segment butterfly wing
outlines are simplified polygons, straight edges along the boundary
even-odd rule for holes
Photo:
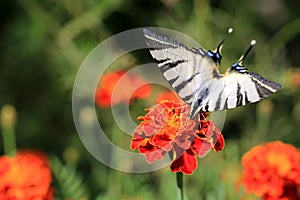
[[[188,48],[183,44],[177,41],[167,37],[159,35],[147,29],[144,29],[144,33],[148,47],[153,58],[158,64],[159,69],[170,84],[181,98],[184,101],[191,106],[189,118],[193,119],[200,111],[207,111],[209,112],[234,108],[258,101],[269,96],[281,88],[279,84],[267,80],[261,76],[252,72],[247,72],[243,69],[228,69],[225,75],[221,75],[212,59],[208,56],[206,51],[202,49]]]
[[[224,89],[224,96],[220,95],[221,97],[217,101],[224,101],[223,105],[216,106],[211,110],[220,110],[229,109],[245,105],[249,103],[253,103],[261,100],[271,95],[280,89],[281,87],[279,84],[268,80],[257,74],[252,72],[245,73],[241,73],[234,71],[230,70],[229,73],[226,73],[222,80],[225,86]]]
[[[144,29],[144,34],[146,39],[146,43],[154,60],[158,63],[158,67],[164,76],[184,102],[191,104],[194,98],[195,88],[198,93],[202,94],[202,98],[205,98],[206,94],[206,89],[209,85],[211,81],[211,77],[213,72],[217,70],[214,62],[207,56],[206,51],[202,49],[188,48],[183,44],[177,41],[167,37],[159,35],[147,29]]]
[[[191,106],[192,108],[191,117],[193,117],[200,111],[206,111],[210,112],[220,110],[230,109],[234,108],[259,101],[271,95],[277,91],[282,87],[277,83],[267,80],[261,76],[253,72],[241,73],[234,70],[229,70],[226,74],[217,80],[213,81],[210,88],[213,88],[213,85],[216,85],[217,82],[222,82],[222,88],[215,88],[213,94],[211,94],[210,98],[200,104],[196,103],[200,101],[194,101]],[[217,87],[221,86],[220,83]]]

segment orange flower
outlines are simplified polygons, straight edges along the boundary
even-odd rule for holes
[[[158,101],[158,103],[164,100],[173,101],[180,101],[180,99],[175,93],[171,91],[166,91],[168,92],[163,92],[159,94],[156,100],[157,103]]]
[[[96,104],[100,107],[105,108],[117,104],[121,102],[126,103],[130,102],[131,99],[138,98],[142,99],[146,98],[150,95],[151,91],[151,86],[144,81],[144,80],[137,76],[125,74],[125,71],[117,71],[115,72],[110,72],[106,74],[101,78],[100,83],[96,91],[95,97],[96,99]],[[121,78],[123,84],[119,84],[117,88],[116,85]],[[132,95],[131,93],[134,89],[135,91]],[[114,92],[114,97],[113,95]]]
[[[131,143],[131,148],[136,149],[145,156],[147,162],[151,163],[155,160],[160,160],[169,152],[173,159],[173,160],[170,166],[172,172],[182,172],[186,174],[192,174],[197,166],[197,156],[205,156],[211,148],[212,149],[218,152],[224,148],[224,138],[213,122],[206,120],[208,113],[201,113],[199,119],[190,120],[188,116],[189,110],[186,104],[173,101],[163,101],[147,110],[149,112],[144,116],[137,119],[143,120],[135,130]]]
[[[273,200],[277,199],[284,200],[293,200],[300,199],[300,195],[296,192],[300,185],[300,151],[296,149],[296,148],[289,144],[285,144],[279,141],[271,142],[261,146],[257,146],[253,148],[243,156],[242,160],[242,164],[244,168],[242,177],[242,181],[244,185],[247,192],[252,192],[258,196],[262,196],[266,200]]]
[[[4,156],[0,157],[0,200],[36,200],[38,199],[43,200],[53,200],[53,190],[51,187],[51,171],[49,167],[48,162],[45,155],[41,152],[33,151],[22,151],[17,153],[16,157],[12,157]]]

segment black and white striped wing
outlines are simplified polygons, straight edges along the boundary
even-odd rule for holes
[[[261,76],[252,72],[248,72],[239,65],[240,69],[231,68],[223,75],[219,73],[216,64],[208,55],[206,51],[202,49],[188,48],[183,44],[176,41],[170,38],[165,37],[152,32],[150,30],[144,29],[144,33],[148,47],[152,56],[156,61],[161,72],[182,99],[184,101],[191,106],[190,113],[190,118],[192,119],[201,111],[207,111],[209,112],[234,108],[258,101],[271,95],[281,88],[280,84],[266,80]]]
[[[177,41],[167,37],[159,35],[147,29],[144,29],[144,33],[146,40],[147,45],[153,58],[158,64],[159,69],[167,80],[184,102],[191,104],[194,98],[194,93],[197,88],[199,93],[203,92],[209,86],[212,79],[211,77],[214,70],[217,70],[214,62],[207,56],[205,51],[201,49],[188,48],[183,44]]]
[[[210,112],[220,110],[230,109],[234,108],[259,101],[271,95],[280,89],[281,87],[278,83],[272,82],[267,80],[261,76],[257,74],[252,72],[246,73],[240,73],[236,71],[229,70],[226,74],[218,79],[214,79],[209,87],[211,91],[209,98],[202,100],[197,99],[199,95],[195,94],[195,99],[191,106],[191,112],[190,116],[193,117],[200,111],[206,111]],[[223,84],[217,84],[220,80]],[[214,89],[214,84],[216,86]],[[217,88],[223,86],[222,88]]]
[[[235,108],[236,107],[245,105],[249,103],[253,103],[261,100],[271,95],[280,89],[282,87],[278,83],[272,82],[255,73],[251,72],[243,74],[236,72],[231,73],[226,73],[222,80],[225,86],[224,89],[225,94],[223,100],[224,102],[222,110],[227,109]],[[214,111],[221,108],[215,108]]]

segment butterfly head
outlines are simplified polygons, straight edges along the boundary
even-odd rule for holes
[[[218,49],[211,51],[213,50],[208,50],[207,54],[216,64],[220,64],[222,58],[221,51],[223,45],[224,39],[217,48]]]
[[[223,47],[225,41],[225,37],[220,43],[215,50],[208,50],[207,54],[218,66],[220,63],[222,58],[221,51]],[[228,34],[227,35],[232,33],[233,32],[233,28],[229,28],[228,30]]]

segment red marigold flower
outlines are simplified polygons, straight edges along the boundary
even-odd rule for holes
[[[105,108],[117,104],[121,102],[128,103],[130,99],[138,98],[141,99],[146,98],[150,95],[151,91],[151,86],[138,76],[126,74],[124,71],[117,71],[115,72],[110,72],[104,75],[101,79],[95,95],[96,103],[99,107]],[[122,78],[125,84],[120,84],[117,88],[115,87],[118,82]],[[138,87],[132,95],[129,91],[133,91],[133,90]],[[115,91],[113,98],[111,97]]]
[[[168,92],[164,92],[160,93],[156,99],[157,104],[158,103],[164,100],[173,101],[180,101],[180,99],[175,93],[171,91],[166,91]]]
[[[300,199],[300,196],[297,191],[300,185],[300,151],[290,144],[286,144],[279,141],[271,142],[264,145],[254,147],[243,156],[242,160],[242,164],[244,168],[242,176],[242,181],[245,187],[246,192],[251,192],[257,195],[262,197],[266,200],[274,200],[278,199],[283,200],[293,200]]]
[[[19,151],[15,157],[1,156],[0,159],[0,200],[35,200],[39,199],[44,200],[53,200],[53,190],[51,187],[51,172],[46,156],[42,152],[32,151]]]
[[[221,133],[212,121],[206,120],[208,113],[203,112],[199,115],[199,119],[190,120],[188,116],[189,108],[186,104],[173,101],[163,101],[147,110],[149,112],[144,116],[137,118],[143,120],[134,131],[131,143],[131,148],[136,149],[145,156],[147,162],[151,163],[155,160],[160,160],[168,153],[172,154],[173,160],[170,166],[172,172],[182,172],[186,174],[192,174],[197,166],[197,156],[204,156],[212,149],[218,152],[224,148],[224,139]]]

